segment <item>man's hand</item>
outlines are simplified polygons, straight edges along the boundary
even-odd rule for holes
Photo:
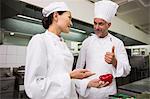
[[[115,47],[113,45],[112,50],[112,52],[106,52],[105,56],[105,60],[108,64],[112,64],[116,69],[117,64],[117,60],[115,56],[114,49],[115,51]]]
[[[81,79],[86,78],[95,74],[96,73],[93,73],[90,71],[86,69],[76,69],[71,72],[70,73],[70,77],[76,79]]]
[[[93,87],[98,88],[105,87],[105,86],[109,85],[109,82],[105,82],[100,80],[101,79],[94,79],[90,81],[89,80],[88,87],[88,88]]]

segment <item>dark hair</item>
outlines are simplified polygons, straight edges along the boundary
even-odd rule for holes
[[[51,25],[53,20],[53,16],[54,12],[52,13],[47,17],[43,17],[42,22],[43,27],[46,29],[48,29],[50,25]],[[61,15],[65,12],[67,11],[57,11],[58,14]]]

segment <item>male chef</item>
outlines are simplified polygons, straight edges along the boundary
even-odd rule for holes
[[[83,41],[82,48],[81,48],[77,63],[76,68],[85,68],[92,71],[93,72],[97,74],[90,77],[86,79],[88,80],[82,80],[76,84],[77,86],[77,91],[79,94],[80,99],[108,99],[109,95],[117,94],[116,93],[117,91],[116,86],[116,82],[115,78],[118,77],[124,77],[128,75],[131,69],[131,67],[130,67],[127,55],[123,42],[119,39],[109,33],[108,30],[110,28],[112,19],[115,15],[119,6],[116,3],[109,0],[104,0],[96,2],[95,1],[94,16],[94,34]],[[88,88],[87,85],[88,81],[91,79],[99,79],[99,76],[104,75],[106,74],[112,74],[113,76],[112,82],[110,83],[105,87],[97,88],[92,88],[94,87]]]

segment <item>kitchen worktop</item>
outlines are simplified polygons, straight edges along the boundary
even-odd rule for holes
[[[136,97],[136,99],[150,99],[150,77],[137,81],[124,85],[120,86],[118,86],[118,94],[120,94],[121,92],[121,94],[133,97]]]
[[[119,86],[118,89],[121,89],[129,91],[138,93],[142,93],[149,92],[150,94],[150,77],[144,79],[137,81],[136,81],[132,83],[127,84],[122,86]]]

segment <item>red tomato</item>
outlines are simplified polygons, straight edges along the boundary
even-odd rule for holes
[[[107,74],[99,76],[99,79],[103,81],[111,83],[113,78],[112,74]]]

